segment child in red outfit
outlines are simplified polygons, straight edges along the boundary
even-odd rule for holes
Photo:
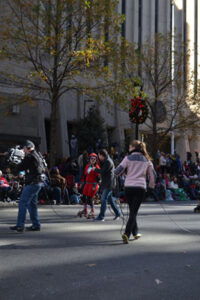
[[[85,184],[83,190],[83,199],[84,209],[77,214],[81,217],[83,215],[87,217],[88,218],[94,218],[94,207],[93,198],[97,192],[99,187],[98,183],[99,175],[93,169],[93,167],[100,169],[100,168],[97,163],[97,156],[95,153],[91,153],[89,156],[90,160],[89,159],[89,164],[86,165],[84,172]],[[87,206],[90,205],[91,210],[89,214],[88,215]]]

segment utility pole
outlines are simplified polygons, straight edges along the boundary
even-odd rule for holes
[[[171,154],[174,155],[175,149],[175,137],[174,128],[175,124],[174,115],[175,95],[174,78],[174,62],[175,64],[174,58],[174,54],[175,46],[174,42],[175,26],[175,17],[174,15],[175,11],[175,7],[174,0],[171,0],[171,46],[172,44],[171,51],[171,57],[172,55],[171,64],[171,78],[172,82],[171,97],[171,115],[172,119],[171,138]]]

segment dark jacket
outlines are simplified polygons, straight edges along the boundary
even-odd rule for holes
[[[101,189],[113,189],[115,186],[115,181],[114,168],[115,170],[114,164],[112,160],[109,156],[107,156],[100,166],[101,168],[99,169],[95,168],[95,172],[99,173],[101,176],[102,181],[101,182]]]
[[[27,155],[25,157],[22,162],[18,165],[18,171],[26,171],[25,179],[25,183],[28,184],[32,184],[42,182],[41,173],[42,175],[43,167],[42,162],[38,154],[35,150],[33,150]]]

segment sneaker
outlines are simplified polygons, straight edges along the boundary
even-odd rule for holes
[[[12,226],[10,226],[10,230],[16,231],[19,232],[24,232],[24,227]]]
[[[87,210],[83,209],[84,210],[79,211],[77,215],[77,216],[82,217],[83,216],[87,218],[88,214]]]
[[[129,239],[127,235],[125,234],[126,233],[122,234],[123,243],[126,244],[130,243],[129,242]]]
[[[104,219],[105,218],[102,218],[98,216],[99,217],[94,218],[94,221],[102,221],[103,223]]]
[[[134,235],[134,239],[136,239],[136,240],[140,238],[142,236],[139,232],[138,234]]]
[[[41,230],[40,227],[28,226],[30,227],[26,227],[26,231],[40,231]]]
[[[120,219],[120,215],[116,215],[113,219],[114,221],[115,219],[115,221]]]
[[[95,216],[94,212],[90,212],[87,216],[87,219],[94,219],[95,217]]]

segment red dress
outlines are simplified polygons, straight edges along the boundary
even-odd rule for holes
[[[86,181],[83,191],[83,195],[88,196],[93,198],[97,191],[99,187],[98,183],[97,185],[98,174],[92,168],[90,164],[87,164],[84,171],[85,179],[85,183]],[[97,164],[95,167],[99,169],[101,169],[100,168]]]

